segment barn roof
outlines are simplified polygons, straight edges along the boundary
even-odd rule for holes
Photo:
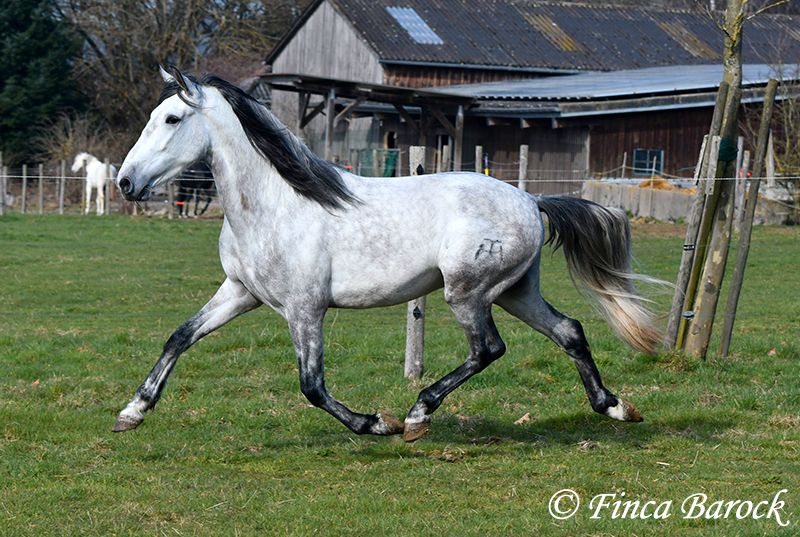
[[[440,91],[450,95],[457,95],[485,100],[570,101],[645,97],[672,94],[691,94],[712,91],[716,91],[723,76],[723,67],[719,65],[693,65],[665,66],[609,72],[590,72],[566,76],[555,76],[532,79],[448,86],[443,88],[429,88],[434,92]],[[767,64],[744,64],[743,68],[742,88],[763,87],[770,78],[780,78],[786,80],[797,77],[800,72],[800,65],[787,65],[783,77]]]
[[[607,71],[658,66],[720,63],[723,34],[707,14],[678,11],[659,11],[628,7],[611,7],[600,4],[563,4],[524,0],[316,0],[270,53],[266,60],[269,64],[280,53],[296,32],[323,1],[328,1],[347,19],[384,64],[434,65],[562,73],[581,71]],[[743,60],[747,63],[776,63],[776,55],[789,59],[800,57],[800,17],[762,14],[748,22],[744,37]]]

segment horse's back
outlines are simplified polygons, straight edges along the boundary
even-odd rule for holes
[[[326,245],[331,256],[334,296],[339,305],[358,308],[364,297],[381,290],[381,303],[395,303],[424,294],[459,274],[491,279],[524,272],[536,256],[541,245],[541,221],[534,197],[495,179],[472,173],[444,173],[417,177],[385,178],[353,178],[353,192],[361,202],[348,209],[333,222],[330,237]],[[343,296],[337,296],[339,289],[349,291]]]

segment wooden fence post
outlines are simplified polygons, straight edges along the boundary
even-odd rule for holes
[[[426,297],[422,296],[408,303],[407,310],[407,326],[404,373],[405,378],[416,380],[422,377],[424,366],[424,324]],[[425,146],[411,146],[409,153],[411,175],[417,175],[420,167],[424,168],[425,156]]]
[[[38,166],[38,214],[43,214],[44,204],[43,176],[43,165],[41,162]]]
[[[60,164],[59,191],[59,214],[62,215],[64,214],[64,199],[65,191],[66,169],[66,161],[61,159]]]
[[[520,146],[519,157],[519,162],[518,183],[517,185],[520,190],[528,191],[527,184],[528,159],[529,147],[525,143]]]
[[[24,215],[27,211],[27,164],[22,164],[22,199],[21,210]]]
[[[483,173],[483,147],[480,145],[476,145],[475,150],[475,173]]]
[[[81,193],[81,204],[82,212],[84,215],[88,214],[89,209],[90,205],[90,200],[86,200],[87,190],[87,182],[85,176],[80,184],[82,184]]]
[[[0,216],[3,216],[5,213],[6,197],[6,172],[5,168],[3,164],[3,154],[0,150]]]
[[[109,216],[110,212],[110,205],[112,198],[112,187],[110,182],[106,180],[103,185],[105,192],[104,196],[105,200],[104,205],[104,214]],[[110,178],[110,165],[109,160],[107,157],[104,161],[104,163],[106,178]]]
[[[724,323],[721,336],[720,354],[723,358],[728,356],[733,327],[748,256],[753,223],[758,197],[758,191],[760,184],[760,177],[767,147],[767,139],[772,136],[769,128],[773,112],[773,106],[778,83],[775,79],[770,79],[766,88],[753,168],[754,176],[749,188],[747,202],[743,212],[745,216],[742,225],[736,259],[724,316]]]
[[[168,210],[168,219],[171,220],[174,218],[174,183],[170,182],[168,186],[168,201],[169,205]]]

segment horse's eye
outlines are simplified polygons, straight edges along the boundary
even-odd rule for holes
[[[171,125],[176,124],[180,122],[180,118],[176,116],[172,115],[168,115],[166,119],[166,123]]]

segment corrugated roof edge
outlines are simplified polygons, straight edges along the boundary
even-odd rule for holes
[[[617,99],[653,95],[698,93],[716,88],[722,78],[722,66],[718,64],[668,66],[609,72],[590,72],[572,75],[472,84],[427,88],[429,90],[474,97],[482,100],[523,101],[565,101]],[[763,85],[773,75],[771,66],[764,64],[744,64],[743,87]],[[793,73],[789,78],[795,80],[800,79],[800,64],[792,66],[788,72]],[[690,74],[690,80],[697,80],[697,84],[675,81]]]

